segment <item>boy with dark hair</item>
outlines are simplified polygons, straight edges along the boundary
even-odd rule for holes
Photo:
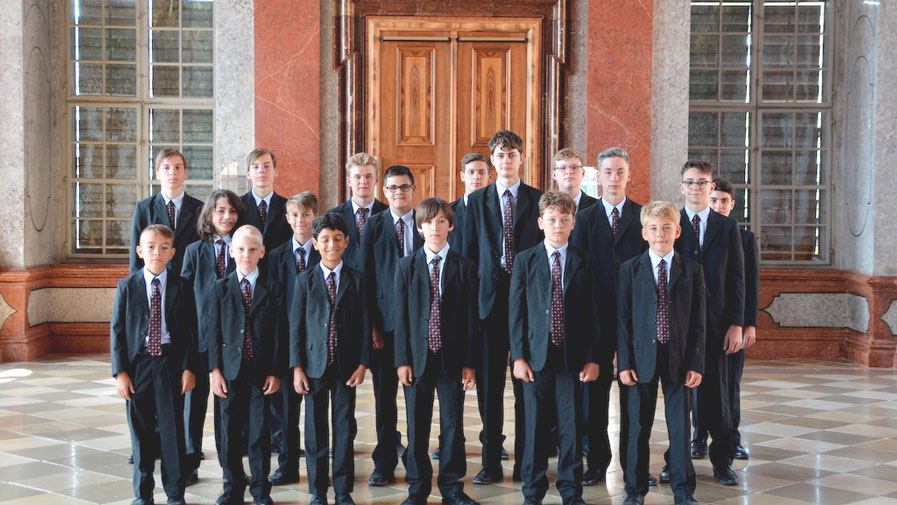
[[[496,172],[496,182],[474,192],[468,198],[469,221],[465,223],[463,244],[466,255],[477,263],[479,280],[478,307],[483,333],[480,366],[477,370],[477,386],[478,404],[483,427],[480,438],[483,444],[482,469],[474,478],[474,484],[491,484],[502,480],[503,407],[504,389],[507,374],[509,342],[508,323],[508,292],[516,254],[536,245],[544,238],[538,226],[538,201],[542,192],[523,183],[519,174],[524,158],[522,139],[513,132],[502,130],[493,135],[489,143],[492,163]],[[514,378],[515,412],[515,434],[525,433],[522,391],[520,381]],[[514,477],[519,478],[519,463],[523,453],[523,437],[516,436]]]
[[[510,286],[509,305],[510,348],[515,377],[523,382],[526,418],[525,445],[521,466],[525,505],[540,505],[548,487],[547,472],[549,448],[546,419],[556,420],[559,446],[556,484],[565,505],[585,505],[582,496],[581,418],[582,400],[582,384],[594,381],[599,375],[598,355],[599,325],[597,316],[598,294],[593,281],[596,267],[595,259],[567,243],[575,222],[576,205],[568,194],[558,191],[549,191],[540,197],[538,225],[545,235],[544,242],[522,252],[516,258]],[[555,409],[554,415],[548,415],[546,409]]]
[[[183,417],[183,395],[194,388],[196,313],[191,287],[166,267],[175,253],[173,232],[165,225],[156,224],[145,227],[134,250],[144,264],[143,268],[118,283],[110,325],[110,339],[112,374],[116,379],[118,394],[126,400],[134,463],[133,485],[136,498],[132,505],[149,505],[153,503],[154,480],[153,475],[155,454],[160,454],[162,483],[170,505],[184,505],[185,443]],[[158,442],[153,432],[158,421],[161,448],[154,447]]]
[[[648,489],[649,439],[655,417],[658,381],[662,384],[665,416],[670,441],[669,472],[676,505],[698,505],[692,496],[695,489],[695,473],[689,454],[689,422],[692,389],[701,384],[704,368],[705,304],[704,281],[700,265],[674,250],[674,241],[681,234],[676,207],[668,202],[652,202],[641,210],[642,235],[649,244],[649,251],[624,263],[620,271],[618,313],[618,368],[621,382],[627,390],[628,434],[625,480],[626,498],[623,505],[643,505]]]
[[[295,280],[293,300],[289,311],[290,327],[289,361],[294,375],[292,384],[298,394],[305,395],[306,458],[311,505],[327,505],[329,432],[328,427],[328,404],[332,396],[333,450],[333,481],[336,505],[355,505],[350,495],[354,481],[353,443],[357,430],[355,419],[355,387],[361,384],[370,361],[371,332],[364,290],[364,276],[344,263],[342,257],[347,246],[349,229],[341,215],[328,213],[315,219],[312,228],[313,244],[321,257],[320,264],[300,274]]]
[[[401,165],[393,165],[385,171],[383,188],[389,203],[389,209],[369,219],[362,237],[360,256],[366,283],[366,293],[373,334],[373,347],[371,368],[375,398],[377,445],[373,452],[374,469],[368,481],[371,486],[385,486],[395,480],[394,472],[398,464],[399,433],[396,429],[397,421],[397,405],[396,401],[398,385],[394,362],[395,355],[394,346],[395,274],[398,261],[420,248],[423,242],[420,236],[414,232],[415,213],[412,205],[414,189],[414,178],[409,168]]]
[[[458,505],[478,505],[463,490],[462,479],[466,472],[463,426],[463,408],[464,392],[475,387],[476,301],[475,296],[477,280],[474,263],[451,249],[447,240],[453,228],[453,213],[449,204],[440,198],[430,198],[421,202],[416,215],[417,227],[425,242],[424,246],[398,262],[395,277],[395,363],[399,380],[404,386],[408,428],[407,468],[405,478],[410,493],[403,505],[424,505],[431,490],[432,467],[427,454],[433,414],[434,392],[438,392],[440,413],[440,465],[438,483],[443,503]]]

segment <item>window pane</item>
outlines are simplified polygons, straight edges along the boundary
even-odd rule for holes
[[[792,125],[793,118],[791,113],[767,113],[762,115],[761,134],[761,146],[766,147],[791,147],[792,143]]]
[[[73,253],[95,254],[102,252],[103,238],[103,230],[102,221],[98,220],[77,220],[73,222],[72,236],[73,236]]]
[[[73,108],[73,126],[75,138],[72,140],[79,141],[103,141],[103,109],[99,107],[79,107],[77,106]]]
[[[795,63],[794,44],[793,45],[794,37],[789,35],[782,36],[778,35],[765,35],[763,39],[763,57],[762,62],[764,67],[793,67]]]
[[[159,97],[171,96],[175,97],[179,96],[179,68],[175,66],[164,66],[154,65],[151,67],[152,75],[152,96]]]
[[[689,146],[718,146],[718,114],[714,112],[691,112],[689,115],[689,138],[688,142]]]
[[[213,31],[205,31],[185,30],[183,33],[183,50],[182,61],[185,63],[212,63],[213,59]]]
[[[110,142],[136,142],[137,114],[135,108],[108,108],[106,112],[106,140]]]
[[[824,240],[825,237],[824,228],[814,227],[798,227],[794,228],[795,254],[794,260],[798,261],[808,261],[821,259],[821,257],[824,253],[825,249]]]
[[[184,128],[183,143],[213,143],[213,114],[211,110],[183,110]]]
[[[137,175],[136,165],[137,155],[137,145],[108,145],[106,148],[106,178],[129,179],[134,179]]]
[[[722,16],[722,32],[749,32],[751,29],[751,6],[724,6],[721,8]]]
[[[727,70],[720,72],[720,100],[747,103],[750,99],[750,70],[738,71]]]
[[[150,112],[150,142],[154,144],[161,143],[180,143],[180,111],[176,109],[152,109]]]
[[[134,26],[136,21],[136,4],[135,0],[106,0],[106,4],[105,15],[106,25],[119,26]]]
[[[73,67],[74,77],[73,82],[74,88],[72,91],[74,95],[93,95],[102,94],[103,90],[103,65],[98,63],[73,63]]]
[[[791,33],[795,31],[795,8],[792,6],[764,6],[764,32],[770,33],[773,32],[784,32]]]
[[[794,222],[797,224],[824,224],[827,220],[824,197],[826,193],[822,190],[795,190],[794,195]]]
[[[721,66],[750,67],[750,52],[751,48],[750,41],[750,35],[722,35],[721,40],[722,51],[721,62]]]
[[[73,204],[72,215],[79,218],[90,217],[103,217],[103,184],[95,183],[87,183],[77,182],[72,185],[73,191]]]
[[[719,14],[717,6],[696,5],[691,8],[691,33],[710,32],[715,32],[719,30]]]
[[[735,206],[729,216],[741,223],[750,223],[748,191],[745,187],[740,189],[736,188],[734,197],[735,199]]]
[[[180,33],[175,30],[150,30],[151,60],[154,63],[178,63],[179,59],[180,43],[179,39]]]
[[[106,60],[115,61],[136,61],[136,31],[133,29],[106,29],[106,39],[105,56]]]
[[[78,144],[74,146],[73,175],[76,178],[103,178],[103,146],[96,144]]]
[[[795,100],[799,102],[808,102],[819,103],[823,102],[821,83],[823,78],[823,71],[798,71],[796,79],[797,80],[795,90],[796,95]]]
[[[151,22],[150,26],[155,27],[179,27],[179,12],[180,4],[179,0],[150,0],[150,10]]]
[[[94,60],[101,61],[103,58],[103,46],[102,29],[98,28],[94,28],[72,27],[72,45],[71,58],[77,60]]]
[[[714,34],[697,34],[691,36],[691,41],[690,64],[693,66],[718,66],[719,62],[719,37]]]
[[[825,168],[826,155],[824,151],[795,151],[795,184],[804,185],[822,185],[827,184],[827,176]]]
[[[73,24],[79,24],[102,25],[102,0],[72,0],[72,6]]]
[[[762,81],[762,100],[770,102],[781,102],[793,100],[794,80],[793,72],[791,70],[782,72],[764,72]]]
[[[129,248],[130,236],[130,225],[129,221],[121,220],[106,221],[106,244],[107,248],[111,247],[122,248]]]
[[[797,46],[796,65],[802,67],[814,67],[819,68],[824,66],[824,62],[822,59],[822,36],[818,35],[813,35],[809,36],[797,36]]]
[[[807,33],[820,33],[824,31],[824,10],[822,5],[798,5],[798,32]]]
[[[727,179],[736,184],[745,184],[749,182],[749,161],[748,150],[738,150],[722,149],[720,153],[719,163],[716,165],[719,176]]]
[[[792,151],[778,151],[764,150],[761,154],[761,183],[769,185],[787,185],[792,183]]]
[[[795,133],[795,147],[816,147],[822,145],[822,133],[821,126],[823,117],[821,113],[794,113]]]
[[[775,190],[765,189],[761,191],[760,212],[761,221],[765,227],[768,224],[791,224],[791,190]]]
[[[203,28],[213,28],[213,3],[210,1],[188,1],[183,2],[182,11],[182,26],[186,28],[188,27]]]
[[[106,215],[109,217],[122,217],[127,218],[132,216],[137,200],[137,185],[133,184],[106,184]]]
[[[106,67],[106,95],[113,95],[135,96],[137,89],[136,65],[132,64],[108,64]]]
[[[188,97],[213,97],[213,72],[211,67],[183,67],[183,96]]]
[[[749,135],[750,129],[749,118],[749,114],[745,112],[725,112],[720,114],[720,146],[734,147],[737,146],[745,146],[749,145]]]
[[[690,70],[689,95],[689,99],[696,101],[718,101],[718,72],[715,70]]]
[[[190,178],[196,180],[211,180],[214,178],[213,165],[213,160],[212,147],[186,146],[183,149],[184,156],[188,159]]]
[[[716,149],[694,149],[690,148],[688,152],[688,160],[702,160],[707,161],[711,163],[715,166],[719,166],[718,154]],[[677,166],[676,169],[680,168],[680,166]]]
[[[788,261],[792,259],[791,251],[792,239],[792,229],[789,227],[777,227],[764,225],[761,229],[760,244],[759,243],[761,260],[772,261]]]

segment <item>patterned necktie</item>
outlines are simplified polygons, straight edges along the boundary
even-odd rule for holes
[[[503,224],[502,228],[503,236],[503,241],[505,253],[505,264],[504,269],[510,274],[513,269],[513,260],[514,256],[513,247],[513,213],[512,194],[507,188],[503,194]]]
[[[147,350],[151,356],[161,356],[161,322],[162,318],[161,307],[160,281],[157,277],[152,280],[152,288],[150,308],[149,331],[149,337],[147,345]]]
[[[173,200],[169,200],[166,206],[170,224],[172,230],[176,230],[176,207]]]
[[[220,239],[216,241],[217,246],[219,247],[216,260],[216,278],[219,279],[223,278],[226,272],[226,256],[225,258],[226,243],[224,240]]]
[[[658,296],[657,319],[657,339],[659,343],[664,344],[668,342],[670,333],[669,322],[669,308],[667,284],[667,270],[665,260],[661,259],[657,268],[657,273],[658,277],[657,284]]]
[[[366,224],[367,217],[369,210],[368,208],[359,208],[357,212],[358,214],[358,218],[356,222],[356,230],[360,239]]]
[[[430,315],[428,329],[428,346],[430,351],[436,353],[441,349],[441,327],[440,304],[439,281],[439,263],[441,259],[440,255],[435,255],[431,262],[432,267],[430,275]]]
[[[398,244],[398,255],[401,259],[404,255],[405,250],[404,239],[405,231],[404,220],[403,218],[399,218],[395,226],[395,231]]]
[[[306,269],[306,262],[305,255],[306,257],[306,252],[305,248],[300,246],[295,251],[299,254],[296,265],[296,269],[297,273],[303,273]]]
[[[693,217],[691,222],[693,231],[700,244],[700,225],[701,219],[699,215],[695,214]]]
[[[267,211],[268,205],[266,201],[262,200],[258,207],[259,218],[261,227],[261,231],[264,231],[266,226]]]
[[[241,282],[242,290],[242,296],[244,308],[244,321],[243,344],[243,360],[252,360],[253,354],[250,327],[250,312],[253,294],[249,280],[245,276]]]
[[[327,279],[327,290],[330,303],[330,307],[328,329],[328,351],[327,366],[333,365],[335,358],[335,350],[337,346],[337,330],[335,322],[336,300],[337,287],[335,277],[335,272],[331,272]]]
[[[553,260],[551,268],[551,307],[550,324],[551,342],[556,346],[560,347],[563,343],[565,329],[564,318],[563,291],[561,259],[561,255],[559,251],[555,251],[552,255]]]
[[[620,213],[617,207],[614,207],[612,213],[611,218],[612,216],[612,221],[611,226],[614,237],[616,237],[619,225]]]

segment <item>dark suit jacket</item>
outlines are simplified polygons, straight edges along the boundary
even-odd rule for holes
[[[299,274],[295,282],[293,300],[289,312],[290,330],[289,367],[301,366],[308,377],[321,378],[327,367],[330,303],[321,267],[316,267]],[[344,262],[337,290],[335,319],[338,343],[336,348],[335,365],[344,379],[348,379],[360,365],[370,366],[370,354],[372,335],[364,292],[364,276],[359,272],[349,267]]]
[[[137,203],[132,219],[131,234],[131,241],[129,255],[130,274],[132,274],[142,269],[144,265],[143,260],[137,256],[135,248],[139,243],[139,239],[143,229],[152,224],[164,224],[172,229],[164,199],[161,194],[158,193]],[[167,267],[174,272],[180,273],[187,246],[199,239],[197,228],[197,220],[201,212],[203,202],[190,196],[185,193],[181,208],[174,240],[175,254]]]
[[[534,371],[541,371],[545,364],[550,343],[551,277],[550,265],[544,245],[541,243],[517,255],[511,279],[509,302],[509,321],[511,361],[521,358],[526,360]],[[609,296],[599,294],[593,281],[597,267],[595,259],[571,245],[567,250],[563,279],[564,289],[563,293],[565,330],[563,349],[567,372],[578,373],[587,362],[599,363],[600,324],[597,315],[600,295],[604,300]]]
[[[681,209],[680,216],[681,235],[675,242],[676,252],[702,265],[706,285],[707,347],[715,352],[721,352],[725,333],[731,325],[743,326],[744,318],[744,307],[745,285],[743,252],[739,229],[735,220],[721,215],[711,210],[708,217],[703,247],[699,246],[699,242],[693,231],[685,209]]]
[[[617,306],[616,308],[618,275],[621,264],[647,250],[647,243],[640,234],[642,229],[640,218],[641,205],[628,198],[624,202],[616,237],[612,231],[604,206],[599,199],[595,204],[577,213],[575,226],[570,238],[570,243],[596,257],[598,261],[598,271],[595,281],[602,298],[599,308],[599,316],[602,334],[600,363],[603,375],[607,372],[612,374],[613,368],[612,364],[617,342]]]
[[[361,243],[361,239],[358,235],[355,224],[355,220],[353,208],[351,200],[350,200],[328,211],[328,213],[335,213],[341,215],[344,219],[348,227],[350,240],[342,258],[345,265],[357,270],[362,270],[362,265],[359,258],[359,251]],[[374,216],[388,209],[388,205],[380,201],[375,199],[373,203],[372,212],[368,217],[368,221]]]
[[[751,231],[741,229],[740,232],[744,253],[745,275],[745,300],[744,325],[757,326],[757,322],[759,307],[759,285],[760,281],[759,262],[759,254],[758,247],[755,236]]]
[[[118,282],[110,324],[111,367],[113,376],[123,371],[133,376],[133,363],[138,354],[145,346],[145,338],[148,333],[150,308],[142,269]],[[182,370],[190,370],[195,372],[197,367],[194,343],[196,336],[196,317],[193,294],[190,285],[169,269],[165,288],[164,305],[165,321],[171,340],[170,356],[174,356],[174,363],[179,363]]]
[[[577,209],[577,214],[589,208],[598,202],[599,200],[589,195],[584,192],[583,191],[580,200],[579,205]]]
[[[268,276],[284,285],[286,300],[284,307],[288,308],[292,306],[292,301],[294,293],[294,283],[297,276],[295,256],[292,249],[292,238],[287,242],[276,248],[268,254]],[[320,255],[317,250],[312,247],[310,252],[306,257],[306,270],[313,268],[320,262]]]
[[[282,285],[260,274],[256,282],[249,315],[252,346],[254,379],[257,386],[261,388],[268,376],[282,376],[286,362],[286,346],[287,318]],[[221,302],[209,304],[209,369],[219,368],[227,380],[234,380],[239,373],[242,364],[245,315],[241,289],[236,272],[214,282],[212,297]]]
[[[217,279],[216,268],[217,257],[214,243],[209,240],[200,240],[189,245],[186,251],[181,275],[193,288],[198,318],[197,349],[200,353],[207,351],[209,338],[207,317],[209,313],[207,306],[213,302],[211,295],[214,283]],[[226,273],[234,273],[235,263],[226,250]]]
[[[293,232],[286,219],[286,211],[285,206],[287,199],[274,192],[267,210],[265,229],[261,229],[257,205],[251,191],[241,197],[245,208],[247,224],[253,225],[263,233],[263,242],[267,253],[291,239]]]
[[[621,268],[618,301],[618,370],[635,369],[641,383],[648,382],[655,376],[658,349],[656,320],[658,301],[657,289],[649,253],[645,253],[624,263]],[[705,361],[705,300],[704,279],[701,265],[684,257],[676,251],[671,262],[669,288],[670,314],[670,339],[668,343],[669,375],[678,383],[684,383],[687,372],[691,370],[703,374]]]
[[[479,318],[485,320],[490,313],[495,299],[496,285],[501,267],[502,247],[502,206],[496,190],[496,182],[474,192],[469,195],[462,247],[468,257],[477,263],[479,279]],[[539,215],[538,202],[542,192],[521,182],[514,210],[513,229],[515,254],[538,244],[545,238],[537,223]]]
[[[477,332],[476,291],[477,286],[476,267],[472,261],[460,255],[450,248],[444,260],[442,281],[443,291],[440,304],[441,365],[447,376],[460,379],[462,367],[476,368],[475,347],[479,340]],[[421,248],[408,257],[399,260],[395,276],[395,366],[411,365],[415,377],[421,377],[426,369],[429,352],[428,332],[430,315],[430,267],[427,263],[425,251]]]
[[[395,227],[391,212],[387,210],[368,219],[362,238],[359,258],[366,281],[367,301],[372,325],[383,332],[392,332],[394,328],[395,285],[395,274],[399,258],[398,254],[399,246],[395,232]],[[416,229],[405,228],[405,233],[411,233],[413,237],[413,251],[417,251],[423,244],[423,239]],[[417,214],[412,210],[412,223]]]
[[[462,196],[450,204],[454,214],[454,227],[448,238],[449,247],[459,254],[466,257],[467,253],[465,249],[464,238],[464,230],[468,212]]]

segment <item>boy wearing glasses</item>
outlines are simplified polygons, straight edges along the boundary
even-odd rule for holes
[[[557,152],[554,158],[555,165],[552,176],[557,186],[558,190],[569,195],[574,201],[577,213],[595,204],[598,200],[584,193],[581,189],[581,184],[585,174],[583,166],[582,158],[577,152],[570,148],[563,148]]]
[[[396,401],[398,380],[394,363],[394,281],[397,262],[422,246],[422,237],[415,232],[415,213],[412,205],[414,189],[414,178],[409,168],[401,165],[395,165],[388,168],[384,175],[384,192],[387,197],[389,209],[370,218],[366,225],[360,249],[360,264],[365,275],[367,301],[373,330],[373,345],[371,368],[375,398],[377,445],[373,452],[374,470],[368,481],[370,486],[385,486],[395,481],[394,471],[398,463],[397,405]]]

